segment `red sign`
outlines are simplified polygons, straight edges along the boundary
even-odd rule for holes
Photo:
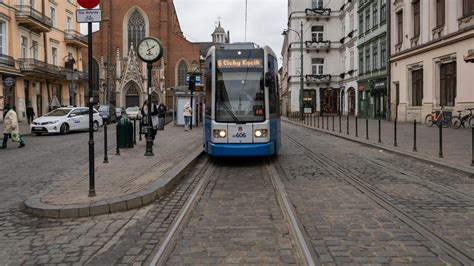
[[[100,1],[101,0],[77,0],[78,4],[82,7],[87,9],[91,9],[99,5]]]

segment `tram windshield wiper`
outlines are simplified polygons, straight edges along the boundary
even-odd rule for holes
[[[232,111],[231,111],[227,105],[222,102],[220,104],[232,118],[236,124],[242,124]]]

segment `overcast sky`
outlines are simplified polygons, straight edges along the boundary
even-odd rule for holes
[[[221,25],[226,31],[230,31],[231,42],[241,42],[245,40],[245,0],[174,0],[175,6],[182,30],[188,40],[192,42],[208,42],[212,41],[211,33],[213,32],[220,16]],[[272,48],[279,58],[283,39],[281,34],[286,27],[287,15],[287,0],[248,0],[247,41],[255,42],[261,46],[267,45]],[[81,32],[86,33],[87,29],[86,24],[81,24]],[[95,24],[94,29],[99,28]]]

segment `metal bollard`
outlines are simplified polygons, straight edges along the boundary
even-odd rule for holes
[[[324,114],[321,118],[322,129],[326,129],[324,127]]]
[[[471,129],[472,135],[471,133],[472,137],[472,155],[471,166],[474,166],[474,126],[472,126]]]
[[[350,130],[349,125],[350,127],[349,122],[349,115],[347,115],[346,128],[346,134],[349,135],[350,135]]]
[[[394,122],[394,147],[397,147],[397,120],[395,117]]]
[[[139,141],[142,141],[142,133],[141,135],[143,125],[142,124],[141,119],[139,122]]]
[[[342,117],[343,116],[339,115],[339,133],[342,133]]]
[[[416,126],[416,118],[414,121],[414,133],[413,150],[415,152],[417,152],[417,136],[416,129],[417,131]]]
[[[366,118],[366,140],[369,140],[368,127],[368,118]]]
[[[318,113],[317,120],[317,128],[320,128],[320,117]]]
[[[439,123],[439,158],[444,158],[443,154],[442,143],[443,145],[442,140],[442,121],[437,122]]]
[[[134,119],[133,128],[134,133],[133,134],[133,140],[135,146],[137,144],[136,139],[136,119]]]
[[[378,122],[378,143],[382,143],[381,138],[381,119],[379,119]]]
[[[329,132],[329,116],[327,116],[326,123],[326,128]]]
[[[332,116],[332,130],[334,133],[335,129],[335,118],[336,117]]]
[[[358,137],[358,116],[355,116],[355,137]]]

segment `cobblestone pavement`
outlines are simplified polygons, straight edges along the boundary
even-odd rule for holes
[[[178,238],[176,246],[166,265],[197,264],[272,264],[294,264],[299,263],[291,237],[276,198],[272,185],[265,168],[265,160],[220,160],[215,162],[220,166],[205,190],[186,227]]]
[[[473,180],[395,155],[385,153],[321,133],[284,124],[282,129],[284,133],[282,153],[279,157],[279,163],[287,178],[285,185],[292,201],[308,234],[311,238],[314,248],[323,263],[417,263],[434,265],[441,264],[460,264],[456,260],[439,247],[438,243],[429,239],[403,221],[396,215],[381,206],[348,182],[346,175],[356,175],[366,184],[383,194],[387,199],[413,218],[458,246],[472,258],[474,251],[474,206],[471,192],[474,187]],[[288,136],[303,143],[308,149],[315,153],[318,160],[309,160],[309,152],[296,145]],[[343,166],[345,173],[340,173],[327,165]]]

